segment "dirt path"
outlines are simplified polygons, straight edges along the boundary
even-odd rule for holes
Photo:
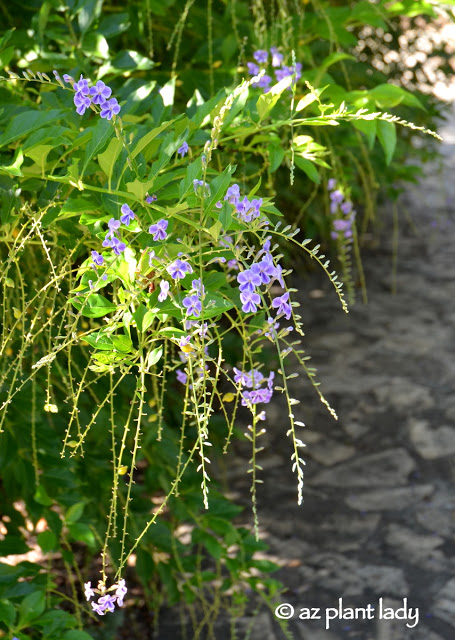
[[[391,295],[392,267],[392,216],[386,212],[383,242],[377,252],[369,252],[364,261],[369,295],[369,305],[355,304],[348,316],[342,313],[329,282],[320,281],[320,298],[301,297],[308,353],[312,356],[326,396],[339,415],[338,423],[333,420],[302,377],[292,381],[292,395],[302,401],[295,413],[307,423],[302,439],[307,443],[304,504],[296,506],[295,478],[290,471],[291,446],[286,436],[285,403],[273,402],[268,412],[268,454],[264,453],[264,479],[258,506],[262,536],[282,567],[276,575],[289,589],[282,600],[296,608],[289,627],[297,640],[452,640],[455,636],[455,331],[455,112],[442,129],[444,162],[425,168],[425,179],[405,197],[401,211],[396,295]],[[270,640],[281,637],[271,614],[262,614],[251,635],[252,640]],[[326,631],[326,607],[338,609],[341,597],[343,609],[359,607],[358,619],[348,619],[356,612],[328,613],[334,619]],[[299,620],[301,608],[319,608],[320,619]],[[237,489],[247,497],[248,480],[238,476]],[[412,232],[404,214],[406,205],[417,230]],[[383,598],[381,620],[378,599]],[[387,619],[393,614],[407,619]],[[402,612],[405,597],[408,610]]]

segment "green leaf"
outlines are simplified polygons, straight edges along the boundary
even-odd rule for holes
[[[85,507],[85,502],[78,502],[71,506],[67,511],[65,515],[65,520],[66,524],[72,524],[78,521],[82,515]]]
[[[113,335],[112,339],[115,350],[123,353],[127,353],[131,351],[133,346],[132,342],[130,337],[125,335],[117,335],[119,336]]]
[[[223,231],[227,232],[230,228],[232,220],[232,205],[226,201],[223,202],[223,207],[220,209],[218,218],[222,225]]]
[[[154,349],[149,352],[146,361],[146,367],[147,369],[157,363],[158,363],[162,356],[163,352],[163,347],[161,346]]]
[[[109,144],[105,151],[99,154],[98,155],[98,162],[102,170],[106,175],[110,183],[113,171],[115,163],[122,149],[122,141],[115,137],[109,142]]]
[[[95,126],[91,128],[92,136],[90,141],[86,149],[84,157],[84,163],[82,168],[81,179],[91,159],[98,153],[102,151],[108,139],[113,133],[113,128],[111,122],[106,119],[100,118]]]
[[[12,628],[14,624],[16,617],[16,612],[14,607],[12,603],[6,600],[0,600],[0,622],[5,623],[7,627]]]
[[[89,344],[95,348],[99,350],[103,350],[110,351],[113,349],[113,343],[111,337],[99,331],[83,337],[81,339]]]
[[[23,176],[21,169],[24,160],[24,156],[21,148],[18,148],[17,150],[12,164],[7,166],[0,166],[0,172],[19,177]]]
[[[35,591],[24,598],[21,603],[19,610],[19,617],[18,626],[22,628],[28,626],[30,622],[39,617],[43,612],[45,608],[45,596],[43,591]]]
[[[360,131],[365,134],[370,150],[373,148],[376,137],[377,129],[377,120],[371,120],[369,121],[365,120],[355,120],[351,122],[353,126]]]
[[[43,485],[38,485],[34,495],[34,500],[38,503],[44,506],[49,506],[53,504],[53,500],[49,497]]]
[[[260,122],[269,114],[278,101],[282,93],[292,84],[293,78],[292,75],[284,78],[270,89],[266,94],[262,94],[258,99],[256,107],[258,112]]]
[[[176,121],[176,118],[168,121],[161,124],[160,126],[153,129],[140,139],[131,153],[131,158],[133,159],[146,148],[149,143],[154,139],[163,131]]]
[[[64,116],[66,112],[59,110],[53,110],[42,112],[34,110],[30,110],[22,113],[14,117],[4,132],[0,137],[0,147],[4,146],[20,138],[25,136],[34,131]]]
[[[210,184],[210,196],[206,199],[205,208],[205,213],[208,214],[213,210],[217,202],[224,197],[226,191],[231,181],[232,175],[236,169],[236,165],[228,165],[221,174],[216,177]]]
[[[70,535],[73,540],[87,544],[89,547],[94,548],[96,547],[96,542],[95,537],[89,526],[84,523],[75,522],[77,523],[70,524],[68,528]]]
[[[94,318],[102,317],[113,312],[118,308],[115,304],[111,302],[103,296],[99,294],[92,294],[84,301],[82,301],[78,298],[75,297],[69,300],[77,310],[81,312],[82,316]]]
[[[89,212],[93,214],[95,210],[99,208],[99,206],[91,200],[84,198],[71,198],[66,200],[62,207],[60,211],[59,218],[67,218]]]
[[[18,536],[8,535],[5,539],[0,541],[0,556],[5,556],[15,554],[22,554],[26,553],[30,550],[27,544]]]
[[[69,630],[64,634],[62,640],[93,640],[93,637],[84,631],[78,630]]]
[[[50,530],[45,531],[41,532],[37,535],[37,541],[43,552],[46,553],[51,551],[55,551],[58,547],[58,540],[56,535]]]
[[[422,104],[413,94],[398,86],[388,83],[384,83],[376,86],[368,92],[369,97],[373,99],[378,107],[379,108],[384,110],[395,107],[402,103],[408,106],[418,108],[425,110]]]
[[[395,124],[384,120],[377,120],[377,134],[380,142],[382,146],[386,157],[386,161],[387,165],[390,165],[396,146],[397,139],[396,128]]]
[[[297,155],[295,155],[295,163],[301,170],[305,172],[310,179],[317,184],[319,184],[321,180],[317,169],[313,162],[307,159]]]

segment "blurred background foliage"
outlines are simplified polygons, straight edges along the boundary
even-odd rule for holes
[[[57,183],[13,172],[19,151],[16,138],[11,145],[5,135],[12,118],[33,108],[62,110],[61,98],[46,84],[0,82],[0,207],[3,262],[7,262],[13,238],[32,229],[36,210],[43,210],[53,262],[70,273],[65,289],[55,291],[36,316],[43,328],[52,325],[56,332],[39,331],[30,351],[24,284],[39,292],[49,280],[49,261],[42,244],[30,240],[14,264],[14,278],[3,281],[10,309],[14,309],[13,332],[1,360],[0,405],[12,384],[19,389],[1,423],[0,450],[0,553],[9,562],[0,564],[0,636],[53,640],[79,640],[130,637],[158,624],[158,609],[179,603],[187,605],[197,638],[205,625],[213,633],[213,621],[222,609],[238,617],[246,609],[249,588],[270,602],[281,586],[268,576],[275,565],[256,556],[264,547],[238,520],[240,509],[212,489],[209,512],[203,511],[198,473],[188,472],[179,496],[170,499],[159,523],[147,532],[126,575],[132,591],[126,609],[100,623],[88,616],[80,585],[97,571],[112,485],[111,455],[103,428],[91,429],[84,457],[60,457],[61,441],[69,420],[64,408],[69,388],[77,394],[77,380],[89,361],[88,349],[77,346],[68,358],[58,355],[51,370],[44,366],[29,380],[30,369],[49,351],[51,338],[64,328],[59,314],[73,285],[70,272],[85,257],[72,219],[62,219],[52,228],[60,192]],[[0,68],[14,72],[68,73],[107,81],[122,104],[124,123],[156,125],[186,110],[191,115],[207,101],[215,103],[247,75],[247,65],[256,49],[278,47],[290,66],[293,52],[303,69],[295,100],[307,95],[305,80],[323,93],[324,102],[391,112],[422,127],[436,129],[445,107],[433,94],[431,87],[453,74],[453,49],[436,35],[451,21],[455,2],[336,0],[140,0],[124,2],[101,0],[1,0]],[[219,169],[230,163],[238,165],[236,179],[244,190],[253,187],[261,176],[263,195],[272,196],[290,224],[299,224],[303,237],[315,239],[332,251],[327,177],[335,177],[356,205],[360,240],[371,238],[380,223],[376,205],[380,198],[397,199],[405,182],[417,181],[421,163],[437,157],[437,144],[408,128],[381,129],[374,121],[326,128],[302,130],[324,151],[318,155],[309,145],[296,160],[289,128],[270,127],[266,136],[233,137],[218,148]],[[165,406],[163,438],[158,443],[152,400],[132,508],[132,532],[139,532],[167,491],[174,476],[180,424],[178,388],[169,388],[171,401]],[[109,378],[91,380],[79,402],[80,423],[87,424],[109,390]],[[71,141],[56,130],[37,155],[29,137],[28,158],[44,170],[48,160],[58,161]],[[118,425],[126,422],[134,384],[133,376],[126,376],[116,393],[115,418]],[[289,116],[289,104],[278,104],[273,117],[278,123]],[[68,109],[67,118],[75,130],[83,131],[78,117]],[[214,420],[213,431],[220,452],[223,444],[222,430]],[[97,415],[98,426],[109,420],[107,407]],[[18,369],[13,367],[14,359],[27,351]],[[118,557],[118,543],[112,541],[112,558]],[[7,309],[4,296],[2,322],[5,326]],[[200,132],[201,147],[208,137]]]

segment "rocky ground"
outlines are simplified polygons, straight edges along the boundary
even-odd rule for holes
[[[295,477],[290,470],[291,446],[287,437],[286,406],[277,400],[268,409],[267,453],[263,452],[264,482],[260,489],[258,506],[262,537],[270,546],[271,555],[282,565],[276,575],[288,588],[281,601],[295,607],[288,627],[296,640],[452,640],[455,635],[455,340],[455,112],[443,127],[443,163],[425,167],[425,178],[402,199],[399,210],[400,230],[395,295],[391,295],[392,271],[392,216],[385,210],[382,242],[377,250],[365,252],[364,263],[370,304],[356,303],[348,315],[343,314],[329,282],[323,279],[304,285],[300,298],[306,331],[306,344],[326,396],[340,418],[335,422],[302,376],[290,381],[293,396],[301,400],[294,413],[308,425],[303,431],[305,470],[304,504],[297,506]],[[272,613],[262,613],[254,623],[251,640],[270,640],[282,637]],[[238,468],[237,495],[248,497],[248,481]],[[320,619],[299,620],[299,616],[320,615]],[[366,609],[352,619],[355,607]],[[282,615],[289,615],[290,607],[283,607]],[[326,630],[326,614],[333,619]],[[410,227],[405,210],[414,222]],[[382,620],[378,608],[382,597]],[[338,611],[341,597],[343,614]]]

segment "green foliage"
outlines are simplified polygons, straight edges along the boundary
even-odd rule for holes
[[[333,418],[337,415],[324,398],[300,341],[304,331],[295,299],[289,313],[298,337],[292,340],[284,326],[276,332],[267,321],[275,294],[264,288],[258,313],[245,313],[232,261],[246,271],[270,238],[275,265],[289,257],[317,264],[328,276],[344,311],[355,299],[355,277],[363,283],[360,250],[363,232],[375,228],[375,203],[381,192],[397,198],[396,180],[415,180],[416,168],[403,162],[416,154],[412,135],[430,134],[441,108],[429,97],[406,89],[398,72],[391,79],[374,67],[375,54],[359,57],[367,28],[399,36],[399,17],[436,16],[432,3],[353,1],[349,7],[331,0],[295,3],[279,0],[269,12],[261,1],[218,3],[142,0],[119,7],[108,0],[48,1],[7,7],[0,42],[0,204],[2,311],[0,349],[0,385],[1,553],[15,563],[0,563],[0,631],[23,640],[82,640],[97,636],[95,616],[83,595],[83,585],[98,573],[105,586],[126,576],[128,584],[139,584],[149,610],[175,604],[188,607],[197,639],[225,607],[238,617],[247,609],[246,583],[271,607],[281,587],[271,576],[277,565],[256,556],[266,548],[258,539],[257,491],[261,482],[261,410],[246,397],[232,370],[277,372],[275,393],[282,393],[288,407],[292,470],[296,474],[298,503],[303,494],[302,422],[293,416],[299,401],[290,396],[285,359],[292,353]],[[237,523],[241,510],[219,491],[214,462],[236,437],[248,442],[254,534]],[[108,83],[121,106],[121,113],[108,122],[94,103],[82,117],[75,112],[73,83],[59,79],[66,73]],[[276,70],[268,63],[254,80],[247,73],[255,50],[277,47],[291,71],[265,93],[257,85]],[[136,218],[117,231],[128,246],[117,255],[103,245],[110,220],[119,218],[122,204],[132,208]],[[225,196],[234,181],[249,200],[261,199],[261,218],[247,220]],[[335,177],[344,204],[355,203],[358,213],[349,220],[351,236],[333,232],[348,221],[330,201],[327,180]],[[205,287],[200,315],[185,315],[184,300],[193,293],[197,277]],[[192,265],[193,273],[175,281],[168,268],[180,255]],[[154,240],[148,228],[166,219],[167,241]],[[130,629],[135,597],[128,595],[121,624]],[[33,548],[43,554],[39,562],[18,558]],[[91,251],[104,253],[103,267],[94,269]],[[208,322],[208,332],[186,325],[185,320]],[[239,413],[242,402],[251,415],[246,430]],[[172,295],[160,301],[160,285],[169,282]],[[337,258],[341,279],[330,266],[325,252]],[[179,366],[185,370],[186,384],[175,381]],[[187,158],[178,152],[185,141],[190,147]]]

